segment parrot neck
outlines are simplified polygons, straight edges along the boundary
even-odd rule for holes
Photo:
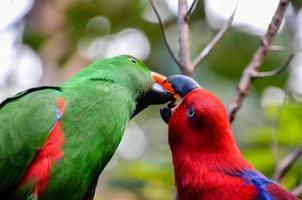
[[[231,133],[225,133],[230,137],[224,137],[223,142],[218,143],[214,141],[209,142],[208,146],[197,150],[191,150],[187,148],[177,149],[172,150],[175,179],[179,199],[193,199],[202,197],[206,197],[203,199],[211,199],[207,195],[213,195],[217,191],[221,191],[221,187],[223,187],[225,180],[225,176],[248,169],[252,169],[252,166],[244,159],[239,150]],[[233,187],[229,184],[225,184],[227,188]],[[197,134],[203,134],[202,132]]]
[[[58,168],[64,168],[67,172],[64,179],[59,181],[62,184],[68,184],[68,181],[73,180],[73,186],[77,186],[80,191],[88,192],[97,182],[97,178],[111,158],[121,140],[127,122],[135,107],[134,99],[127,91],[120,88],[120,86],[109,82],[104,82],[101,87],[92,83],[72,88],[64,87],[63,90],[66,103],[66,110],[62,119],[62,129],[66,141],[63,147],[64,159],[69,161],[63,162]],[[74,178],[75,174],[80,178]]]

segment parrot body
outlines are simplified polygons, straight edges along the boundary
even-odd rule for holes
[[[177,199],[182,200],[229,200],[235,200],[239,199],[250,200],[294,200],[298,199],[285,190],[275,182],[267,178],[259,172],[250,164],[246,161],[240,152],[235,141],[225,108],[221,101],[208,91],[202,88],[195,82],[189,78],[177,75],[169,79],[176,92],[180,93],[183,98],[180,104],[172,109],[163,109],[161,112],[163,119],[168,122],[169,128],[168,138],[173,160],[175,179],[177,190]]]
[[[33,88],[8,99],[1,103],[0,108],[0,199],[14,199],[18,200],[29,199],[62,199],[67,200],[92,199],[99,175],[107,164],[114,153],[122,137],[126,124],[131,117],[142,109],[136,110],[139,106],[139,101],[143,100],[151,90],[153,82],[149,71],[143,63],[129,56],[119,56],[113,58],[95,62],[85,68],[70,80],[57,87],[47,87]]]

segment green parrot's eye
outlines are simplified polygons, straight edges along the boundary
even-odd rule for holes
[[[189,118],[193,118],[195,114],[195,111],[193,107],[190,107],[187,112],[187,115]]]
[[[134,62],[132,63],[137,63],[136,59],[132,58],[133,57],[128,57],[129,61]]]

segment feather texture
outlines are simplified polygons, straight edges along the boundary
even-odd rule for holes
[[[99,175],[113,155],[122,137],[126,124],[135,110],[138,99],[143,97],[151,91],[153,83],[150,72],[146,66],[140,61],[126,55],[107,59],[90,64],[72,78],[59,86],[47,86],[29,89],[3,101],[0,106],[0,199],[20,200],[25,199],[41,199],[45,200],[60,199],[73,200],[92,199]]]
[[[242,199],[249,200],[296,200],[297,198],[292,195],[277,184],[267,178],[259,172],[245,160],[239,150],[235,141],[225,108],[219,99],[206,90],[200,88],[193,90],[186,95],[181,102],[173,111],[169,123],[169,143],[172,153],[176,186],[179,200],[217,200],[229,200],[227,199],[238,200]]]
[[[63,155],[62,147],[64,140],[64,138],[61,126],[60,121],[64,113],[64,99],[58,98],[56,105],[56,120],[46,142],[43,146],[42,149],[38,150],[33,160],[28,167],[24,175],[20,181],[19,187],[33,182],[34,186],[34,195],[38,197],[39,196],[44,193],[49,179],[51,169],[53,164],[59,160]]]

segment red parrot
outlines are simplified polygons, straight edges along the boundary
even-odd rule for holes
[[[182,98],[181,102],[173,108],[170,106],[161,110],[161,115],[163,119],[168,125],[168,139],[172,154],[174,169],[175,180],[177,189],[177,199],[182,200],[221,200],[228,199],[235,200],[239,199],[252,200],[296,200],[297,198],[273,181],[263,175],[244,159],[235,141],[230,123],[224,106],[220,100],[207,90],[203,89],[192,79],[188,77],[180,75],[173,75],[166,80],[171,83],[173,88]]]

